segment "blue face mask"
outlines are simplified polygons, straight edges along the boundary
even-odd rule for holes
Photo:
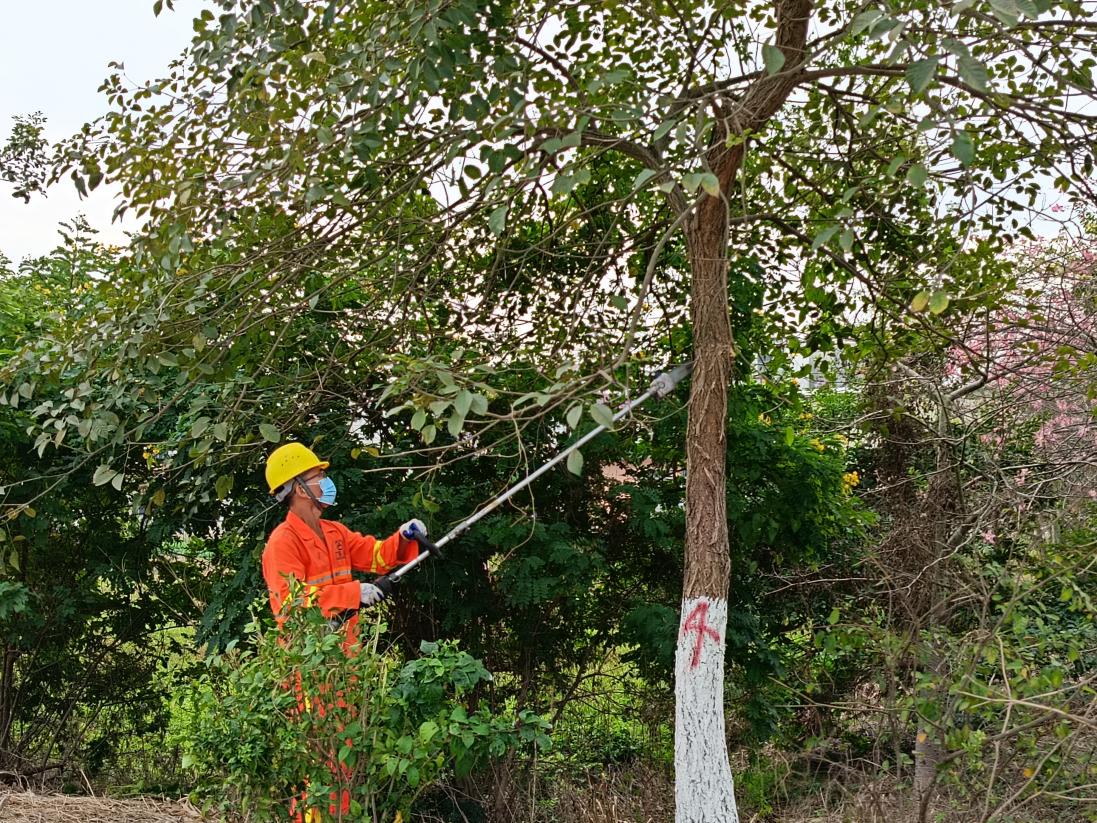
[[[335,505],[337,493],[337,488],[333,480],[325,476],[320,482],[321,495],[318,501],[328,506]]]
[[[327,477],[320,479],[320,496],[316,497],[307,483],[299,481],[301,486],[306,489],[306,494],[316,502],[330,507],[336,503],[337,489],[334,481]]]

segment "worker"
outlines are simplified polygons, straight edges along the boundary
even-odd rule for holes
[[[269,590],[271,607],[280,628],[285,621],[292,581],[303,584],[306,602],[317,605],[332,623],[344,626],[344,648],[352,654],[357,640],[357,609],[376,605],[391,593],[392,583],[384,576],[373,582],[357,582],[351,575],[352,569],[381,575],[419,555],[416,537],[427,537],[426,526],[417,519],[410,520],[384,541],[351,530],[342,524],[321,518],[325,510],[336,503],[336,485],[325,473],[330,464],[301,443],[290,443],[276,449],[267,459],[266,478],[271,494],[288,505],[287,518],[272,531],[262,557],[263,574]],[[300,672],[295,673],[298,711],[315,711],[321,718],[334,709],[349,711],[341,692],[306,695]],[[312,823],[321,819],[317,809],[303,811],[308,790],[290,800],[289,815],[295,823]],[[348,738],[337,741],[326,757],[334,779],[341,783],[349,779],[352,771],[335,758],[334,746],[353,742]],[[329,815],[335,815],[337,804],[344,818],[350,811],[350,792],[345,789],[330,794]]]
[[[320,460],[312,450],[300,443],[287,443],[270,454],[266,467],[266,478],[271,494],[288,504],[286,519],[271,532],[262,557],[263,574],[269,590],[271,607],[280,627],[284,623],[291,578],[303,585],[308,602],[319,606],[324,616],[345,625],[347,647],[357,639],[357,609],[375,605],[391,593],[392,582],[384,576],[373,582],[357,582],[351,575],[352,569],[381,575],[419,555],[416,537],[427,537],[426,526],[417,518],[407,522],[384,541],[358,533],[337,522],[322,519],[323,512],[336,502],[336,485],[326,474],[330,462]]]

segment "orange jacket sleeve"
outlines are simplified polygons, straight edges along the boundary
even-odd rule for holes
[[[284,622],[291,579],[298,581],[304,586],[307,602],[311,605],[319,605],[323,614],[328,617],[336,615],[348,609],[357,609],[360,603],[360,584],[353,580],[342,583],[311,584],[306,578],[307,568],[300,554],[300,547],[291,533],[276,529],[269,539],[262,558],[263,575],[269,590],[271,607],[279,627]]]
[[[418,544],[414,541],[403,538],[398,531],[394,533],[384,540],[355,532],[339,524],[345,530],[344,538],[348,547],[352,568],[364,572],[383,574],[414,559],[418,554]]]

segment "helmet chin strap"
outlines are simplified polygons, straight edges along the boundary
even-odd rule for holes
[[[324,510],[325,506],[315,494],[311,490],[308,484],[299,479],[295,478],[294,482],[304,490],[306,494],[321,512]]]

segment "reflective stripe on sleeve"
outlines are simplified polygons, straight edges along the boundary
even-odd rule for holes
[[[351,575],[351,569],[347,567],[335,571],[306,581],[306,585],[314,587],[333,582],[342,582],[346,579],[349,579]]]

